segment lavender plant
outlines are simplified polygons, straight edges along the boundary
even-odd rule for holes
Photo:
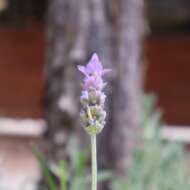
[[[97,161],[96,140],[96,135],[101,132],[105,124],[106,113],[104,109],[104,104],[106,96],[103,91],[103,90],[106,85],[103,80],[102,76],[111,70],[109,69],[104,69],[96,53],[94,53],[88,64],[84,66],[79,65],[78,68],[84,75],[84,77],[82,85],[82,91],[80,99],[82,106],[82,108],[80,114],[84,129],[90,135],[91,139],[91,148],[92,170],[92,190],[97,190]]]

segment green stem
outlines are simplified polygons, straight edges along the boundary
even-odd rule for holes
[[[91,160],[92,164],[91,162],[92,166],[92,183],[91,190],[97,190],[97,157],[96,142],[96,135],[94,134],[95,135],[91,135]]]

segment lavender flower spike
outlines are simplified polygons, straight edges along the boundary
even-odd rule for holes
[[[110,69],[104,69],[96,53],[94,53],[92,57],[86,66],[83,66],[79,65],[78,68],[84,75],[84,77],[82,85],[83,90],[82,91],[80,99],[81,100],[82,108],[80,115],[84,125],[85,130],[91,135],[94,134],[98,134],[103,128],[105,124],[105,121],[106,113],[104,109],[104,104],[106,96],[105,95],[102,91],[106,84],[103,80],[102,77],[104,74],[110,71]]]

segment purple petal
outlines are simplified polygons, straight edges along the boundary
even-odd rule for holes
[[[85,75],[87,75],[86,68],[85,66],[79,65],[77,67],[79,71],[80,71]]]
[[[85,77],[84,82],[84,89],[87,90],[91,88],[100,89],[102,89],[103,85],[103,81],[101,77],[89,76],[87,77]]]
[[[106,97],[106,95],[102,92],[100,95],[100,103],[103,104],[104,104]]]
[[[96,53],[95,52],[87,65],[86,70],[88,74],[98,73],[96,74],[101,75],[102,75],[103,69],[102,65]]]
[[[91,59],[91,61],[94,66],[97,70],[102,71],[103,69],[102,65],[97,54],[95,53],[94,53]]]
[[[88,99],[89,98],[88,91],[84,90],[86,91],[82,91],[81,98],[82,99]]]

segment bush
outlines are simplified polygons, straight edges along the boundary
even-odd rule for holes
[[[141,144],[134,152],[134,159],[131,167],[126,176],[122,176],[122,179],[115,174],[105,171],[99,173],[99,181],[110,179],[110,189],[113,190],[190,190],[190,184],[188,180],[188,174],[186,164],[186,157],[183,145],[177,142],[167,142],[161,139],[160,130],[160,119],[161,113],[158,109],[155,113],[154,109],[155,99],[153,96],[145,96],[143,99],[143,110],[142,129]],[[58,165],[49,164],[35,149],[35,153],[41,166],[44,177],[48,186],[48,190],[85,190],[90,189],[90,184],[91,180],[89,168],[87,164],[88,154],[79,152],[77,148],[72,149],[71,160],[71,164],[67,165],[65,161],[61,161]]]
[[[186,164],[186,157],[183,145],[177,142],[167,142],[161,139],[160,130],[159,131],[160,121],[160,111],[154,112],[154,97],[144,97],[143,106],[144,108],[143,127],[142,144],[134,152],[134,160],[133,164],[128,173],[127,177],[127,181],[125,181],[118,179],[113,182],[112,190],[180,190],[190,190],[190,184],[188,180],[188,174]]]
[[[42,171],[43,179],[42,183],[39,184],[39,190],[85,190],[90,189],[91,182],[91,178],[90,169],[87,162],[88,162],[88,153],[86,152],[82,152],[77,149],[75,145],[73,146],[72,144],[72,150],[70,155],[71,159],[69,164],[65,160],[61,160],[57,166],[55,163],[49,163],[43,155],[35,148],[33,148],[33,151],[36,157],[37,158]],[[110,179],[112,175],[111,172],[107,171],[100,171],[98,174],[98,182],[105,181],[109,179]]]

